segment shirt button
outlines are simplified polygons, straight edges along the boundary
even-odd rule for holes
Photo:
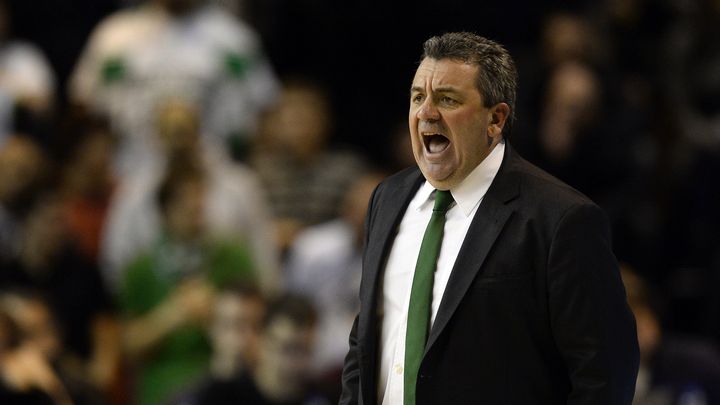
[[[400,365],[395,365],[394,370],[396,374],[401,375],[403,372],[403,367]]]

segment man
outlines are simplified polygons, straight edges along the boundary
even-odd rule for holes
[[[212,307],[212,313],[207,331],[212,348],[212,353],[207,374],[200,383],[181,393],[169,403],[176,405],[198,405],[223,400],[229,387],[233,387],[239,375],[249,375],[256,365],[259,351],[261,330],[267,303],[260,290],[252,284],[242,283],[231,283],[221,286],[216,293]],[[223,394],[218,397],[217,392]]]
[[[258,178],[248,167],[231,161],[212,143],[204,142],[202,138],[200,112],[196,106],[179,99],[166,100],[155,108],[155,129],[157,141],[163,153],[156,165],[147,165],[141,174],[125,177],[116,190],[111,203],[103,233],[102,255],[104,275],[113,287],[118,287],[130,262],[160,238],[162,231],[162,214],[155,197],[165,175],[176,170],[192,167],[205,177],[202,205],[208,233],[224,238],[241,239],[246,241],[259,275],[263,292],[271,292],[279,284],[278,259],[270,230],[270,217]]]
[[[385,175],[375,172],[368,172],[356,178],[345,194],[338,218],[306,228],[295,240],[289,252],[284,272],[287,289],[310,297],[318,310],[318,330],[313,362],[314,370],[326,383],[334,388],[339,396],[339,383],[344,359],[348,349],[347,340],[337,338],[348,335],[359,307],[357,293],[360,283],[364,234],[364,220],[367,209],[367,202],[375,189]]]
[[[226,405],[234,404],[261,405],[323,405],[328,404],[324,397],[315,393],[310,380],[312,349],[314,345],[317,321],[317,312],[311,302],[303,296],[289,294],[280,296],[269,302],[261,326],[257,362],[253,368],[243,370],[233,378],[222,381],[218,380],[202,388],[194,397],[178,403],[178,405]]]
[[[118,296],[119,307],[124,317],[123,344],[129,359],[138,363],[135,404],[144,405],[165,403],[180,389],[199,380],[211,364],[211,347],[207,339],[206,326],[211,315],[216,289],[233,282],[256,282],[260,280],[256,265],[242,240],[213,233],[208,227],[204,214],[208,180],[202,171],[189,166],[177,167],[167,173],[156,193],[162,224],[156,240],[129,265],[123,275]]]
[[[451,33],[425,41],[423,58],[413,80],[410,95],[409,122],[413,152],[419,168],[410,168],[385,180],[372,195],[366,221],[366,242],[360,298],[361,308],[350,336],[350,350],[345,363],[341,404],[578,404],[618,405],[631,403],[638,364],[638,352],[635,328],[610,245],[608,224],[601,210],[586,197],[520,158],[505,140],[514,107],[517,74],[511,57],[501,45],[471,33]]]

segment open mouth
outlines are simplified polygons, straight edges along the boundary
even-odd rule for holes
[[[441,134],[426,134],[428,135],[423,135],[423,139],[425,148],[428,153],[440,153],[447,149],[450,144],[450,140],[445,136]]]

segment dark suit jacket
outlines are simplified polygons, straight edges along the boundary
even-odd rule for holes
[[[522,159],[507,145],[501,168],[477,211],[456,261],[430,333],[417,384],[417,404],[548,405],[568,404],[621,405],[631,404],[639,360],[635,323],[628,306],[611,245],[608,223],[601,209],[580,193]],[[366,221],[366,239],[360,295],[361,308],[350,335],[350,350],[344,365],[342,404],[377,404],[381,317],[378,304],[382,296],[383,270],[399,224],[410,201],[424,179],[418,168],[411,168],[392,176],[379,185],[372,196]]]

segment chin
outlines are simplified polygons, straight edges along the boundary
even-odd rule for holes
[[[430,176],[424,175],[424,176],[429,183],[436,189],[441,190],[448,190],[453,186],[452,182],[450,178],[445,178],[441,180],[439,179],[434,178]]]

